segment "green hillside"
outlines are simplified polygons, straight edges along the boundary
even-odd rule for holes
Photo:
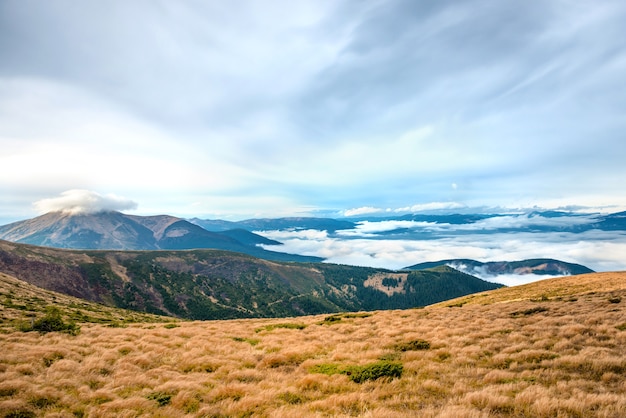
[[[86,251],[54,249],[0,241],[0,271],[40,287],[110,306],[189,319],[217,319],[253,317],[280,317],[349,311],[408,308],[422,306],[473,293],[502,287],[445,267],[422,271],[409,271],[397,272],[381,269],[317,263],[290,263],[262,260],[248,255],[216,250],[158,251]]]

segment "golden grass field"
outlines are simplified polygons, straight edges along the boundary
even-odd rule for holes
[[[114,328],[104,324],[82,323],[80,334],[21,332],[4,323],[0,337],[0,417],[352,417],[626,417],[626,273],[604,273],[549,280],[516,288],[506,288],[421,309],[279,319],[258,319],[194,322],[136,323]],[[354,382],[355,365],[390,364],[401,367],[401,376]]]

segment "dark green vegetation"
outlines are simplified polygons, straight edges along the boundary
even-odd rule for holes
[[[454,266],[463,266],[462,270],[472,274],[479,272],[495,276],[501,274],[525,274],[548,275],[575,275],[592,273],[592,270],[580,264],[570,263],[552,259],[532,259],[507,262],[509,261],[487,262],[485,263],[469,259],[450,259],[433,262],[426,262],[413,265],[405,268],[411,270],[417,270],[430,269],[435,267],[447,265]]]
[[[50,332],[64,332],[73,335],[78,335],[80,328],[74,321],[65,321],[62,316],[61,310],[55,306],[51,306],[46,309],[45,316],[33,321],[32,325],[25,324],[21,326],[21,330],[26,332],[33,331],[37,331],[43,334]]]
[[[0,271],[40,287],[113,307],[190,319],[216,319],[254,317],[283,317],[312,314],[412,308],[426,305],[456,297],[500,287],[444,266],[429,270],[404,273],[406,280],[394,281],[394,292],[385,292],[371,278],[394,274],[388,270],[318,263],[288,263],[263,260],[248,255],[216,250],[160,251],[86,251],[54,249],[0,241]]]
[[[362,365],[343,365],[332,363],[316,365],[310,368],[309,372],[329,375],[340,374],[344,374],[348,376],[350,380],[356,383],[362,383],[368,380],[376,380],[382,378],[392,379],[401,377],[403,370],[403,363],[396,361],[384,360],[380,360],[375,362]]]

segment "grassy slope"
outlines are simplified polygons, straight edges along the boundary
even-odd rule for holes
[[[592,292],[609,292],[623,290],[626,286],[626,274],[622,272],[603,272],[541,280],[534,283],[506,288],[502,288],[495,292],[482,292],[439,303],[434,306],[447,306],[471,304],[489,304],[516,301],[558,300]]]
[[[130,325],[126,328],[113,328],[98,324],[83,324],[80,335],[9,332],[0,336],[0,416],[128,416],[197,417],[252,416],[297,417],[332,416],[406,417],[626,417],[626,273],[608,273],[553,280],[494,291],[460,307],[432,306],[422,309],[373,312],[369,315],[343,316],[327,322],[324,315],[285,319],[258,319]],[[334,372],[383,360],[402,364],[402,377],[354,383],[347,374]],[[416,339],[429,341],[430,349],[415,351],[397,349]]]
[[[44,316],[47,307],[53,306],[59,308],[63,314],[63,319],[68,321],[100,323],[113,325],[129,323],[162,322],[174,320],[171,318],[120,309],[112,308],[62,294],[42,289],[0,272],[0,332],[11,332],[16,325],[22,322],[30,322]]]

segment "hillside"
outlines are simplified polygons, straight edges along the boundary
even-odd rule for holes
[[[280,317],[346,311],[407,308],[426,305],[459,296],[500,287],[446,267],[420,272],[392,272],[388,270],[317,263],[284,263],[267,261],[243,254],[213,250],[167,251],[80,251],[31,246],[0,241],[0,271],[41,287],[107,305],[157,314],[193,319],[219,319],[245,317]]]
[[[74,249],[131,250],[173,250],[205,248],[239,252],[270,260],[311,262],[322,261],[320,257],[311,257],[265,250],[257,245],[281,245],[276,241],[272,241],[244,229],[237,229],[218,232],[211,232],[197,225],[180,218],[167,215],[147,216],[134,216],[112,211],[84,214],[73,214],[62,212],[50,212],[35,218],[0,226],[0,239],[39,246]]]
[[[626,289],[626,274],[622,272],[602,272],[572,276],[561,277],[542,280],[535,283],[499,289],[497,292],[483,292],[458,298],[437,304],[443,306],[482,305],[521,301],[559,301],[579,295],[598,292],[604,293],[617,292]]]
[[[626,417],[626,388],[623,377],[626,372],[626,272],[588,275],[534,283],[522,287],[493,290],[482,304],[465,303],[462,307],[430,306],[423,309],[395,310],[312,316],[284,319],[256,319],[158,324],[133,324],[121,329],[98,324],[84,324],[78,336],[59,333],[42,334],[5,330],[0,336],[0,416],[53,416],[282,417],[357,416],[383,418],[410,417],[519,417]],[[551,289],[560,292],[554,298],[531,300]]]
[[[517,261],[504,261],[484,262],[468,259],[450,259],[432,262],[425,262],[406,267],[409,270],[417,270],[428,269],[443,265],[447,265],[471,275],[476,275],[482,277],[495,277],[505,274],[523,275],[527,274],[540,275],[576,275],[589,273],[593,273],[593,270],[579,264],[571,263],[553,259],[541,258],[543,259],[532,259]]]
[[[6,332],[8,328],[16,324],[29,322],[44,315],[47,308],[53,306],[61,310],[65,320],[83,323],[98,323],[116,326],[130,323],[167,322],[175,319],[166,317],[109,307],[59,293],[46,290],[0,272],[0,332]]]

